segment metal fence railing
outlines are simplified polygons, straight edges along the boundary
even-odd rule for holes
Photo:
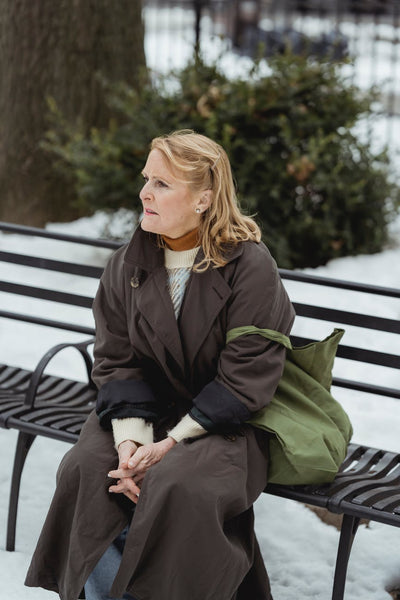
[[[145,42],[148,65],[156,70],[164,71],[181,66],[190,58],[196,45],[209,58],[231,55],[230,65],[237,66],[242,59],[252,57],[261,42],[267,59],[272,53],[282,51],[285,45],[290,45],[294,52],[308,51],[320,56],[329,55],[335,58],[347,55],[353,59],[353,63],[346,68],[346,73],[356,85],[365,90],[375,86],[379,89],[381,102],[379,113],[384,120],[377,136],[400,153],[400,0],[148,0],[142,0],[146,35]]]

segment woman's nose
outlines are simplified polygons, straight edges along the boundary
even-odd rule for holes
[[[151,197],[151,193],[149,183],[151,182],[146,182],[141,189],[139,195],[140,199],[143,200],[148,198]]]

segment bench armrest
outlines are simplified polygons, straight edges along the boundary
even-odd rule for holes
[[[86,368],[89,386],[95,389],[95,385],[91,378],[91,372],[93,363],[87,347],[94,343],[94,338],[91,338],[82,342],[74,343],[65,343],[59,344],[51,348],[40,360],[32,374],[28,388],[25,397],[24,404],[32,408],[33,408],[39,384],[43,375],[44,371],[51,360],[61,351],[67,348],[75,348],[83,358]]]

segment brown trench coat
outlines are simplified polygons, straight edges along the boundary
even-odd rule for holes
[[[271,257],[263,244],[243,243],[233,250],[225,267],[191,275],[177,324],[168,292],[162,251],[156,247],[153,236],[138,229],[129,244],[114,255],[105,271],[94,306],[97,330],[94,377],[101,393],[110,382],[147,382],[156,398],[159,414],[154,420],[155,440],[164,438],[167,430],[198,402],[199,411],[194,416],[203,415],[212,432],[200,438],[179,443],[156,465],[147,472],[127,538],[120,568],[111,591],[112,597],[121,597],[126,590],[139,600],[268,600],[270,596],[268,580],[254,532],[252,505],[267,483],[268,438],[266,434],[243,423],[247,415],[266,405],[271,399],[283,370],[284,352],[281,347],[258,336],[239,338],[225,347],[226,331],[234,327],[250,324],[289,333],[294,313]],[[130,520],[124,496],[109,494],[107,472],[118,463],[111,432],[102,428],[94,412],[84,427],[77,443],[65,456],[58,471],[56,491],[26,578],[26,585],[42,587],[58,592],[62,600],[77,600],[88,576],[107,547]],[[110,416],[139,416],[142,405],[133,401],[131,414],[125,397]],[[235,424],[234,433],[227,434],[230,422]],[[98,413],[108,413],[103,404]]]

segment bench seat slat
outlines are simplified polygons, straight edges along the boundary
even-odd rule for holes
[[[68,427],[68,431],[77,435],[77,437],[80,433],[82,427],[84,423],[80,424],[76,424],[70,427]]]
[[[2,401],[0,404],[0,423],[3,428],[8,428],[8,419],[13,416],[16,416],[24,412],[26,408],[21,401],[8,401],[4,403]]]
[[[83,407],[87,404],[91,404],[95,403],[96,396],[92,388],[82,388],[73,395],[67,394],[61,397],[49,402],[47,399],[43,401],[36,402],[36,406],[49,404],[52,406],[59,406],[65,408],[69,408],[73,409],[76,407]]]
[[[372,448],[366,448],[360,455],[359,459],[355,462],[354,466],[350,469],[345,471],[341,468],[335,481],[341,480],[348,477],[354,478],[358,474],[362,474],[369,471],[374,464],[375,466],[382,457],[382,451],[378,449]]]
[[[26,375],[19,373],[15,373],[13,377],[8,377],[5,388],[6,386],[12,392],[21,393],[25,392],[29,384],[30,378],[30,374]]]
[[[68,380],[69,384],[67,388],[64,392],[57,395],[53,394],[54,390],[53,387],[50,391],[52,395],[52,399],[53,403],[58,404],[68,401],[72,401],[80,396],[84,392],[88,389],[88,385],[82,382],[75,382]],[[36,397],[38,402],[44,402],[49,401],[47,397],[43,398],[39,390],[39,392]]]
[[[57,385],[60,380],[59,378],[52,376],[47,375],[43,375],[40,381],[37,389],[37,393],[36,397],[38,398],[41,393],[46,393],[51,390]]]
[[[51,411],[45,415],[35,421],[38,425],[50,427],[54,429],[59,429],[61,430],[66,428],[70,425],[74,423],[81,423],[82,425],[82,420],[86,418],[87,415],[73,415],[66,411],[62,412],[58,414]]]
[[[72,380],[60,379],[50,390],[44,391],[40,390],[40,400],[44,402],[45,401],[49,401],[56,400],[61,403],[63,396],[68,396],[68,392],[73,384]]]
[[[49,375],[43,375],[38,387],[35,399],[35,407],[47,402],[53,406],[62,406],[71,408],[88,406],[90,409],[94,407],[96,391],[86,383]],[[32,372],[14,367],[7,366],[2,364],[0,367],[0,403],[4,403],[7,399],[18,400],[21,405],[28,388]],[[6,422],[3,414],[0,418],[2,423]],[[0,411],[4,411],[2,407]]]
[[[370,506],[378,510],[388,510],[390,506],[391,512],[400,504],[400,489],[398,484],[393,486],[382,486],[366,492],[353,498],[352,502],[359,505]]]
[[[13,379],[16,375],[20,375],[21,379],[28,378],[31,376],[31,372],[26,370],[15,367],[2,364],[0,367],[0,386],[4,386],[8,385],[8,382]]]
[[[394,453],[387,452],[383,453],[374,449],[374,452],[367,451],[359,462],[350,468],[339,472],[335,480],[338,486],[342,486],[348,480],[355,480],[363,477],[367,472],[370,477],[379,477],[384,476],[399,463],[399,457]]]
[[[68,410],[68,414],[75,415],[82,414],[87,416],[90,412],[91,408],[85,406],[79,407],[68,408],[51,405],[44,407],[42,406],[31,409],[24,414],[21,414],[20,419],[21,421],[34,423],[39,422],[40,418],[50,414],[66,414]]]
[[[388,495],[385,499],[373,504],[373,508],[387,512],[392,512],[395,514],[400,514],[400,494],[396,494],[396,490],[398,490],[400,486],[396,486],[396,488],[394,488],[390,491],[390,495]]]
[[[266,491],[275,495],[313,505],[328,508],[331,512],[348,514],[360,518],[368,518],[385,523],[400,526],[400,508],[399,504],[400,488],[400,454],[353,444],[349,444],[347,456],[341,467],[340,472],[332,483],[319,486],[287,486],[271,485],[267,486]]]
[[[356,461],[358,461],[364,452],[364,448],[360,445],[350,444],[347,450],[347,454],[342,464],[338,476],[347,469]]]
[[[51,426],[61,430],[73,431],[74,429],[73,430],[74,425],[79,425],[80,429],[83,425],[84,421],[81,416],[72,418],[69,415],[67,418],[59,420]]]
[[[334,505],[338,506],[342,500],[352,500],[360,495],[365,495],[365,497],[369,497],[370,493],[382,486],[382,484],[389,486],[400,484],[400,474],[391,474],[380,479],[366,477],[362,480],[358,480],[354,482],[349,482],[349,484],[343,488],[333,493],[329,493],[330,498],[329,505]],[[363,505],[363,503],[357,503],[355,504]]]
[[[27,421],[33,424],[40,421],[40,419],[43,415],[56,414],[58,419],[60,414],[72,416],[82,418],[86,419],[89,414],[94,407],[94,405],[85,407],[70,409],[71,408],[49,406],[45,408],[41,407],[32,410],[30,407],[20,402],[9,402],[4,405],[0,404],[0,422],[2,426],[8,428],[12,426],[19,430],[24,430],[24,425]]]

